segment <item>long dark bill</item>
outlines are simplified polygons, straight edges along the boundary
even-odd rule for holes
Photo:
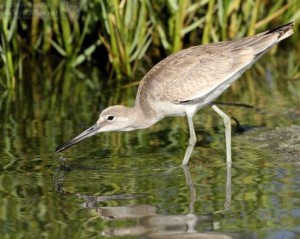
[[[94,135],[98,133],[98,131],[101,127],[95,124],[96,125],[94,125],[83,132],[74,138],[67,142],[61,145],[54,151],[58,152],[56,153],[61,152],[74,145],[85,139]]]

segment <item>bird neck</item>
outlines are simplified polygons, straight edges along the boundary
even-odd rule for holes
[[[150,109],[145,110],[138,104],[137,104],[132,108],[132,114],[134,115],[135,121],[134,125],[138,128],[136,129],[142,129],[147,128],[159,121],[159,118],[158,120]]]

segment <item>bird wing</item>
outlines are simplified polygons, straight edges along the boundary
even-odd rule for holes
[[[232,84],[232,82],[238,78],[250,65],[254,61],[255,55],[253,48],[243,46],[237,48],[222,50],[219,48],[215,49],[210,52],[211,49],[202,49],[201,55],[194,57],[187,56],[178,61],[173,61],[172,65],[165,73],[167,77],[172,77],[173,80],[167,83],[161,95],[163,99],[171,101],[174,103],[190,102],[191,101],[202,100],[210,102],[212,99],[217,97]]]
[[[291,35],[293,32],[292,28],[293,22],[287,25],[249,37],[234,41],[230,41],[210,44],[192,47],[178,52],[166,58],[154,66],[144,77],[140,84],[136,100],[137,104],[148,104],[150,98],[154,101],[158,100],[176,103],[185,103],[197,101],[204,101],[204,103],[208,103],[215,99],[235,81],[245,70],[249,68],[266,52],[275,44]]]

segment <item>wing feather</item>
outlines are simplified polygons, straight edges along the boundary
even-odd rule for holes
[[[293,34],[293,22],[276,29],[268,31],[249,37],[234,41],[229,41],[198,46],[188,48],[171,55],[157,64],[145,75],[140,84],[136,100],[136,104],[146,105],[158,101],[167,101],[177,103],[200,101],[209,102],[213,100],[217,97],[233,83],[243,72],[249,68],[266,52],[275,44]]]

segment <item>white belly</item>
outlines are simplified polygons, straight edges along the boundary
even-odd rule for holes
[[[176,104],[169,102],[163,101],[165,102],[156,102],[155,104],[151,104],[151,106],[160,117],[161,118],[175,116],[180,116],[189,115],[193,116],[199,109],[203,108],[206,104],[197,102],[198,103],[188,104]]]

